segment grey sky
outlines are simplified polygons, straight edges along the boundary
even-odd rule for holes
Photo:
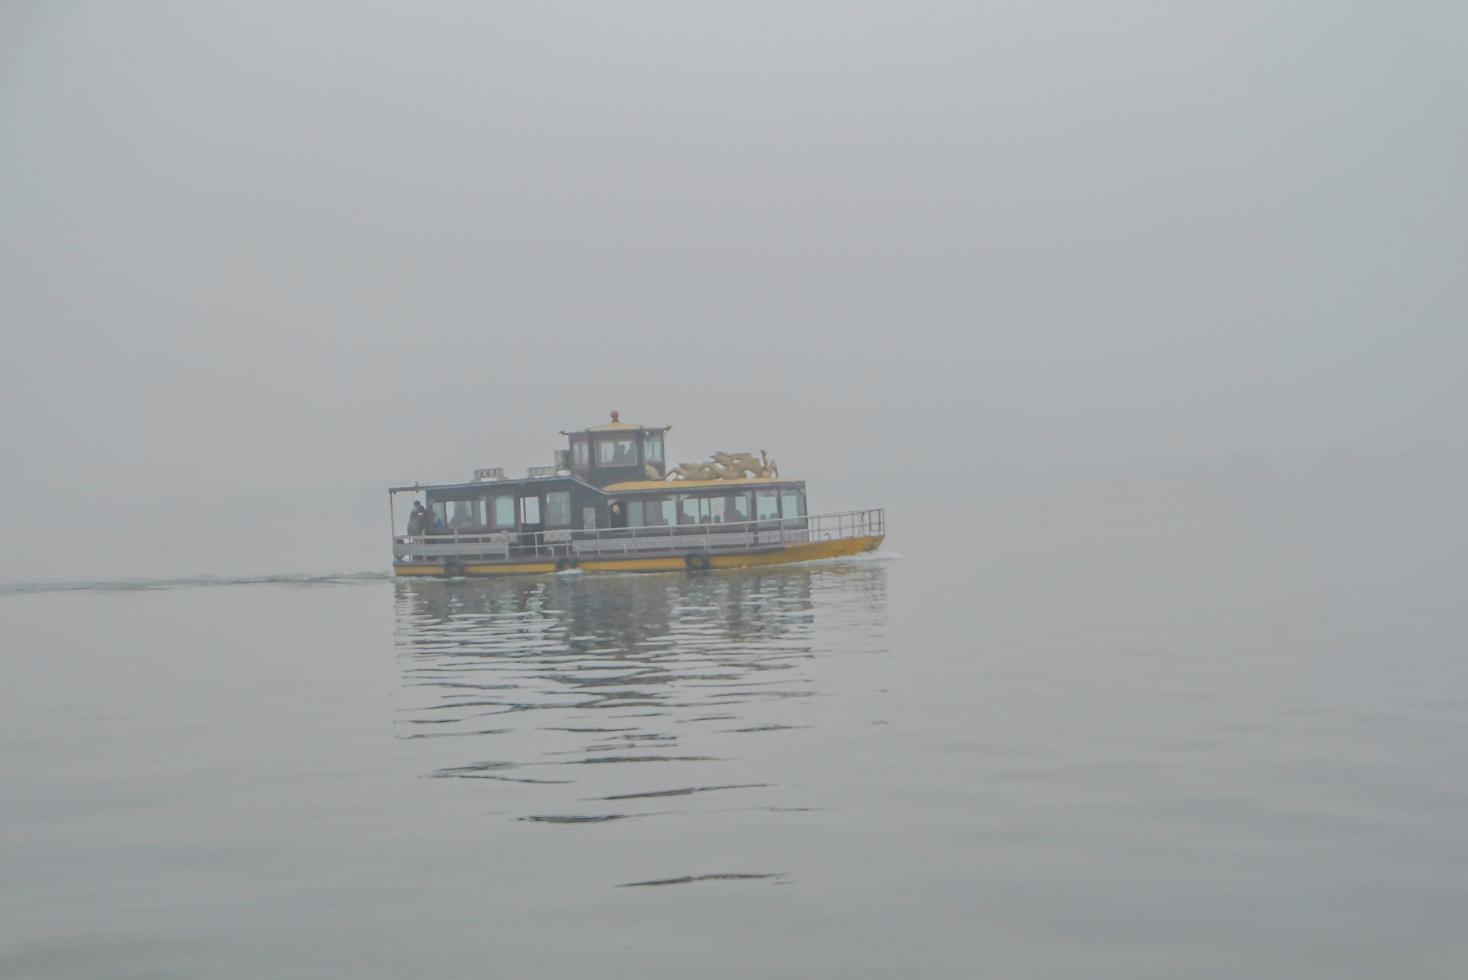
[[[79,574],[87,535],[101,535],[108,574],[176,562],[190,571],[238,567],[230,554],[161,549],[149,535],[220,522],[257,567],[273,560],[257,537],[340,513],[333,542],[377,536],[361,548],[326,554],[296,541],[278,560],[351,568],[384,550],[377,487],[547,461],[559,428],[598,423],[614,407],[636,422],[673,424],[672,456],[763,447],[830,504],[881,504],[910,471],[1239,453],[1468,451],[1468,68],[1468,15],[1461,4],[1213,3],[1044,4],[640,3],[605,4],[0,4],[0,500],[12,526],[0,578]],[[16,516],[40,508],[75,518],[41,532]]]

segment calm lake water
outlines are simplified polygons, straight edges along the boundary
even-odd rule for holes
[[[1385,539],[1369,546],[1310,549],[1294,538],[1129,533],[1079,542],[1037,524],[1021,531],[994,528],[986,548],[946,548],[940,527],[895,544],[904,555],[753,572],[401,583],[375,578],[0,593],[1,862],[0,977],[399,977],[1461,977],[1468,968],[1468,668],[1455,555],[1428,569]]]

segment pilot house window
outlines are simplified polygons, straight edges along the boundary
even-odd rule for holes
[[[584,469],[589,465],[589,443],[584,439],[578,439],[572,441],[573,463],[577,468]]]
[[[602,439],[597,444],[597,460],[599,465],[608,466],[628,466],[636,464],[636,455],[634,442],[632,438]]]
[[[661,433],[648,433],[643,436],[643,450],[645,462],[650,463],[661,463],[663,459],[663,437]]]

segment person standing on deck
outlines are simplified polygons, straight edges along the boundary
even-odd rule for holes
[[[427,532],[429,523],[429,514],[421,502],[415,501],[407,521],[406,532],[411,543],[417,543],[416,539],[420,538]],[[413,560],[413,555],[407,555],[408,560]]]
[[[425,533],[428,528],[428,513],[421,502],[415,501],[407,523],[407,535],[412,536],[420,536]]]

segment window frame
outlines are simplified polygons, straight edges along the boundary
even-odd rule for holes
[[[542,504],[544,527],[564,528],[572,526],[572,507],[571,494],[569,490],[546,490]],[[564,502],[564,521],[553,520],[554,511],[551,502],[552,498],[558,498]]]
[[[624,467],[636,465],[637,461],[637,440],[633,437],[625,435],[621,436],[604,436],[596,439],[596,459],[598,467]],[[631,459],[627,461],[618,461],[616,448],[621,445],[626,445]]]
[[[654,524],[650,522],[645,526],[666,527],[678,527],[678,507],[675,494],[665,494],[643,499],[645,504],[656,504],[658,512],[659,522]],[[668,520],[667,508],[670,504],[672,508],[672,521]]]
[[[700,497],[695,494],[678,494],[675,508],[675,513],[677,526],[695,526],[699,525]],[[692,520],[685,520],[686,513],[685,506],[692,504]]]
[[[484,497],[451,499],[446,502],[452,510],[453,517],[446,517],[446,527],[451,530],[478,529],[484,527]],[[457,523],[464,508],[468,507],[469,513],[469,523]]]
[[[721,524],[726,523],[727,503],[727,495],[718,494],[709,496],[703,498],[703,504],[700,508],[700,522],[703,523],[704,510],[707,510],[708,524]],[[716,502],[719,508],[717,515],[714,511]]]
[[[738,520],[727,523],[746,523],[753,520],[754,508],[751,491],[741,490],[726,495],[726,499],[736,500],[742,500],[744,507],[744,514]],[[736,507],[733,512],[738,516],[738,508]]]
[[[642,436],[642,462],[647,463],[660,463],[664,462],[663,432],[644,432]]]

